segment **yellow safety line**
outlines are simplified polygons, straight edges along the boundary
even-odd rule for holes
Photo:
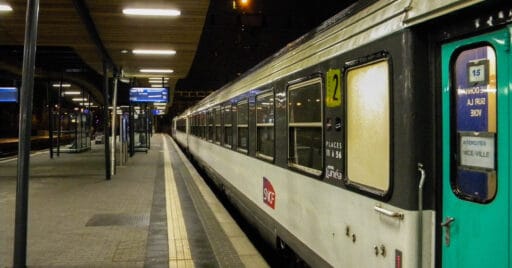
[[[169,254],[169,267],[195,267],[191,255],[186,228],[181,208],[180,201],[172,169],[169,149],[166,136],[162,134],[164,149],[164,162],[165,180],[166,200],[167,222]]]

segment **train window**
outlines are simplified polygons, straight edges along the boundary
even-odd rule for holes
[[[204,111],[202,111],[200,115],[201,133],[201,138],[206,139],[207,128],[206,117],[206,112]]]
[[[452,131],[457,134],[452,136],[452,158],[451,186],[454,193],[462,199],[480,203],[488,203],[493,200],[497,192],[496,156],[498,155],[497,138],[497,99],[496,92],[497,88],[496,73],[496,53],[492,47],[487,45],[476,47],[471,47],[455,54],[456,58],[451,67],[451,74],[453,78],[452,91],[453,96],[452,111],[455,120],[452,121]]]
[[[208,130],[207,139],[209,141],[213,141],[214,137],[214,112],[213,110],[209,110],[207,113],[208,126]]]
[[[348,183],[363,187],[367,190],[381,194],[388,192],[390,184],[390,97],[389,64],[387,60],[380,60],[348,69],[346,75],[346,153],[347,173]]]
[[[224,134],[224,139],[223,143],[225,147],[231,148],[232,144],[233,129],[232,128],[232,107],[230,103],[224,106],[222,112],[223,110],[223,114]]]
[[[247,153],[248,147],[248,140],[249,136],[248,125],[248,100],[244,100],[237,103],[237,123],[238,137],[237,142],[238,140],[238,150]]]
[[[322,108],[322,79],[320,77],[288,86],[288,105],[289,147],[289,165],[293,167],[311,174],[319,176],[322,172],[323,160],[323,147]]]
[[[221,140],[221,127],[222,129],[221,122],[221,109],[220,107],[216,107],[213,111],[214,111],[214,120],[215,128],[214,139],[215,143],[216,143],[220,144]]]
[[[257,145],[256,156],[269,160],[273,160],[274,156],[274,96],[273,91],[269,92],[256,96],[256,109]]]

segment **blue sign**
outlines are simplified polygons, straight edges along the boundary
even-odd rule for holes
[[[490,132],[495,132],[495,119],[496,115],[495,107],[496,99],[495,95],[496,91],[495,78],[495,58],[491,51],[490,53],[488,47],[484,46],[462,52],[457,59],[455,66],[456,75],[455,80],[456,97],[457,131]]]
[[[153,109],[152,112],[153,115],[162,115],[166,113],[162,110],[157,109]]]
[[[0,102],[17,102],[18,98],[17,88],[15,87],[0,87]]]
[[[153,103],[157,102],[160,103],[166,103],[168,100],[168,92],[167,88],[131,88],[130,91],[129,97],[131,102],[148,102]]]

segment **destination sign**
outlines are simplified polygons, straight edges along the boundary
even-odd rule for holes
[[[131,88],[130,91],[129,98],[131,102],[139,102],[160,103],[166,103],[168,100],[168,92],[167,88]]]

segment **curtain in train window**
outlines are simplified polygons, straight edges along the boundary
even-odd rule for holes
[[[216,107],[215,109],[214,107],[214,123],[215,127],[214,140],[216,143],[220,143],[221,141],[221,137],[222,133],[221,132],[222,128],[221,123],[221,109],[220,107]]]
[[[363,187],[376,190],[380,193],[389,191],[390,181],[390,93],[389,68],[387,59],[348,69],[346,76],[347,84],[346,95],[346,137],[347,141],[346,148],[347,175],[349,183],[354,183]]]
[[[495,197],[497,190],[496,165],[497,145],[496,139],[497,135],[496,91],[497,87],[496,76],[496,53],[492,47],[487,45],[479,47],[467,49],[459,53],[451,69],[451,74],[453,78],[452,91],[454,102],[452,109],[455,117],[452,127],[455,134],[452,139],[453,148],[452,149],[453,158],[452,166],[454,170],[451,176],[453,191],[459,198],[481,203],[488,203]]]
[[[232,144],[232,137],[233,133],[232,126],[232,108],[231,104],[226,104],[228,105],[223,106],[223,113],[224,135],[224,139],[223,143],[225,147],[231,148]]]
[[[246,100],[242,100],[244,101],[240,101],[237,105],[237,116],[238,144],[238,150],[242,151],[247,153],[248,147],[249,132],[248,131],[248,101]]]
[[[320,77],[292,85],[288,87],[288,106],[289,148],[289,164],[290,166],[314,175],[319,175],[322,173],[323,159],[322,106],[322,81]]]
[[[273,91],[270,91],[257,96],[256,99],[256,116],[257,138],[257,156],[269,160],[273,160],[274,156],[274,96]]]

